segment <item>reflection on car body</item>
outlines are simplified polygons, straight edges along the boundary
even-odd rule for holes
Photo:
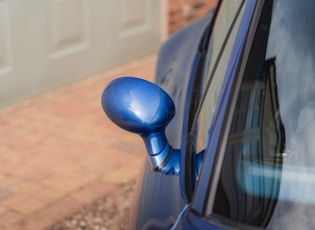
[[[170,38],[161,49],[157,66],[156,82],[159,86],[148,83],[136,78],[121,79],[113,82],[105,89],[102,100],[104,110],[115,123],[127,130],[138,133],[143,139],[147,147],[149,160],[141,174],[130,217],[129,228],[136,229],[225,229],[233,228],[246,229],[254,228],[279,229],[315,229],[315,145],[315,74],[315,22],[314,18],[315,2],[311,0],[222,0],[208,18],[204,18]],[[156,105],[148,110],[141,103]],[[131,97],[136,91],[141,97]]]

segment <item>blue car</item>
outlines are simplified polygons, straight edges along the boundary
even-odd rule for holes
[[[315,229],[315,15],[315,0],[222,0],[209,15],[171,37],[160,50],[157,66],[155,84],[135,77],[124,77],[113,80],[105,89],[102,98],[102,105],[107,116],[120,127],[141,136],[147,149],[147,163],[139,179],[129,220],[129,229],[311,229]]]

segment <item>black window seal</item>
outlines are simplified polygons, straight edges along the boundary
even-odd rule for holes
[[[201,90],[201,82],[203,78],[205,61],[209,45],[209,43],[217,16],[220,7],[223,0],[219,0],[208,25],[203,35],[199,44],[198,51],[198,61],[196,70],[194,74],[194,77],[192,89],[192,94],[190,98],[189,106],[188,125],[188,131],[186,135],[186,139],[185,164],[185,192],[188,202],[191,202],[195,185],[195,180],[194,176],[195,174],[195,170],[194,165],[195,165],[193,153],[191,150],[192,137],[194,139],[191,135],[193,127],[192,125],[199,105]]]

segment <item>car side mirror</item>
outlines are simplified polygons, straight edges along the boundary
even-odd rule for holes
[[[174,150],[169,144],[165,135],[165,129],[174,116],[175,114],[175,107],[173,102],[169,95],[162,89],[156,85],[145,80],[133,77],[121,77],[110,82],[105,89],[102,96],[102,104],[104,111],[111,120],[117,125],[123,129],[140,135],[145,143],[149,156],[149,160],[152,170],[161,172],[165,174],[178,175],[180,170],[180,150]]]

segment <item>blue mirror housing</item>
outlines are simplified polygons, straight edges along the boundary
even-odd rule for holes
[[[175,114],[175,107],[173,102],[169,95],[162,89],[156,85],[145,80],[133,77],[121,77],[110,82],[105,89],[102,96],[102,105],[105,113],[114,123],[123,129],[140,135],[144,141],[149,155],[149,160],[152,170],[161,172],[170,175],[178,175],[180,170],[180,150],[173,149],[168,142],[165,135],[165,129],[174,116]]]

